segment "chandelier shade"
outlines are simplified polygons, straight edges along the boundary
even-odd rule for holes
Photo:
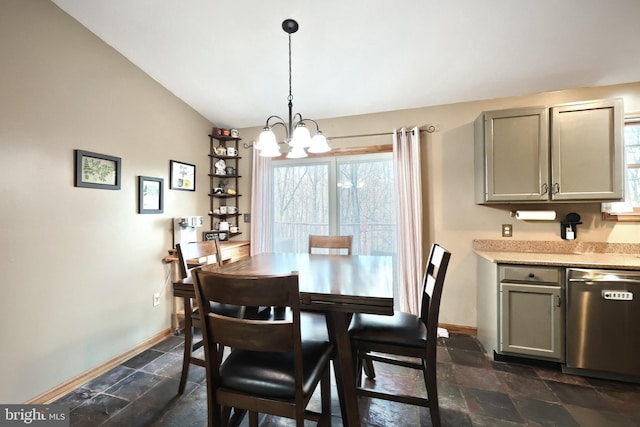
[[[281,154],[280,147],[275,134],[273,128],[279,125],[283,127],[285,131],[285,138],[282,144],[288,145],[289,150],[286,158],[300,158],[307,157],[307,153],[323,153],[332,150],[329,146],[326,138],[320,130],[317,122],[313,119],[303,118],[300,113],[293,114],[292,76],[291,65],[291,34],[295,33],[299,27],[298,23],[292,19],[286,19],[282,24],[283,30],[288,33],[289,43],[289,85],[288,108],[288,123],[279,116],[273,115],[268,118],[256,144],[255,148],[260,156],[267,157],[276,157]],[[306,123],[313,123],[315,126],[315,133],[312,138]]]

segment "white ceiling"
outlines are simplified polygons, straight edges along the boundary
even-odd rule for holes
[[[51,0],[185,102],[219,127],[243,127],[263,125],[268,116],[276,114],[286,118],[288,87],[288,39],[280,24],[285,18],[297,19],[301,29],[292,36],[294,110],[309,118],[318,119],[551,91],[640,81],[640,0],[295,0]]]

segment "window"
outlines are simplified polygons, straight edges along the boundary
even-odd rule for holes
[[[607,220],[622,221],[640,221],[640,113],[625,117],[624,137],[625,157],[626,168],[625,175],[625,204],[627,208],[633,208],[632,212],[614,214],[603,212],[603,219]]]
[[[626,175],[627,193],[626,200],[634,209],[634,213],[640,213],[640,116],[634,120],[629,119],[625,123],[624,139],[625,143]]]
[[[396,202],[392,156],[391,152],[365,155],[324,158],[309,158],[297,161],[285,160],[273,162],[273,210],[273,247],[275,252],[308,252],[308,234],[327,234],[354,235],[352,253],[361,255],[382,254],[396,255]]]

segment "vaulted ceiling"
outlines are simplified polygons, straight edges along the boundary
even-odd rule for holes
[[[405,0],[393,1],[373,0],[236,0],[51,0],[63,10],[216,125],[235,128],[262,125],[268,116],[287,114],[288,78],[288,39],[280,24],[289,17],[297,20],[301,28],[292,37],[293,97],[294,111],[315,119],[379,112],[566,89],[640,81],[640,0]]]

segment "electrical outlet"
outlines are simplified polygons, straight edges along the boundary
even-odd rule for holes
[[[502,237],[512,237],[512,224],[502,224]]]
[[[154,307],[160,305],[160,293],[154,293],[153,296],[153,305]]]

